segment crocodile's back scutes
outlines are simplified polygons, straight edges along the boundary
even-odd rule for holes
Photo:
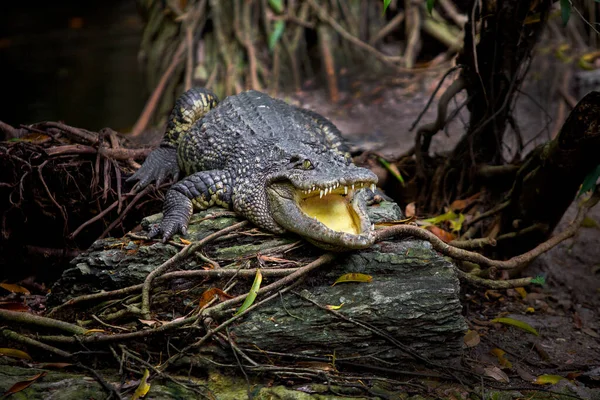
[[[274,99],[260,92],[248,91],[235,96],[228,97],[212,110],[185,135],[179,148],[179,158],[180,166],[188,175],[196,171],[229,168],[238,168],[248,164],[270,165],[260,158],[282,162],[292,149],[301,153],[304,146],[308,152],[317,150],[323,152],[334,150],[341,145],[341,138],[327,136],[317,123],[309,114],[300,112],[294,107],[280,100]],[[342,156],[342,151],[336,151],[337,155]]]

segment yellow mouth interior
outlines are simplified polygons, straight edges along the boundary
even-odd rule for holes
[[[299,203],[300,209],[311,218],[315,218],[327,227],[335,231],[350,233],[355,235],[360,233],[359,226],[356,220],[357,216],[348,201],[348,197],[335,194],[331,194],[322,197],[314,196],[302,199]]]

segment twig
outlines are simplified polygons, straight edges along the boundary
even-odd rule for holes
[[[118,400],[122,400],[121,396],[117,389],[112,385],[107,382],[98,372],[91,368],[80,363],[76,364],[77,367],[87,371],[92,374],[95,379],[103,388],[106,391],[110,394],[108,399],[112,399],[113,397]]]
[[[411,0],[405,0],[406,24],[406,30],[407,42],[404,54],[405,67],[410,70],[414,66],[417,55],[416,52],[420,41],[421,21],[419,10],[419,5]]]
[[[424,179],[425,175],[423,161],[423,153],[428,152],[432,137],[443,128],[446,122],[446,117],[449,103],[458,93],[466,87],[466,81],[461,78],[457,78],[447,89],[440,98],[438,102],[437,112],[437,116],[434,122],[421,126],[416,133],[415,142],[415,156],[418,174]]]
[[[331,39],[329,33],[329,29],[323,25],[318,26],[318,40],[324,67],[327,79],[327,84],[330,101],[335,104],[339,102],[339,95],[337,78],[334,59],[330,45]]]
[[[181,61],[183,53],[186,47],[185,42],[181,42],[178,47],[171,62],[161,77],[156,87],[147,102],[142,113],[136,122],[131,132],[131,137],[138,137],[146,128],[163,92],[168,81]]]
[[[120,223],[131,209],[137,202],[141,198],[149,192],[149,191],[153,189],[153,186],[148,186],[140,192],[136,194],[136,195],[119,216],[119,217],[114,220],[104,231],[100,236],[99,239],[103,238],[115,227]]]
[[[68,230],[68,218],[66,213],[63,207],[56,201],[54,197],[51,193],[44,179],[42,172],[43,167],[47,164],[49,160],[47,160],[38,166],[38,174],[41,181],[44,187],[46,192],[53,203],[60,211],[64,221],[63,228],[63,234],[66,235]]]
[[[403,21],[405,16],[403,12],[399,12],[396,16],[385,25],[369,42],[370,46],[375,46],[378,42],[384,38],[399,26]]]
[[[478,222],[484,219],[494,215],[508,207],[510,205],[510,201],[508,200],[504,202],[499,204],[492,209],[480,214],[476,216],[470,220],[465,222],[463,225],[466,228],[473,225]]]
[[[452,19],[455,24],[461,28],[463,28],[468,20],[468,18],[466,15],[460,14],[455,5],[449,0],[438,0],[438,4],[442,7],[450,19]]]
[[[198,242],[190,244],[185,247],[178,253],[152,271],[146,278],[143,284],[142,295],[142,304],[141,313],[145,319],[150,319],[150,293],[153,281],[157,277],[165,273],[177,263],[185,259],[189,255],[201,249],[206,244],[219,237],[243,227],[247,225],[249,221],[242,221],[207,236]]]
[[[20,334],[11,330],[6,329],[2,329],[2,333],[8,340],[12,340],[19,343],[29,346],[36,347],[54,354],[60,357],[65,358],[71,358],[73,354],[60,349],[38,341]]]
[[[56,146],[44,150],[47,155],[52,156],[67,154],[98,154],[116,160],[140,159],[146,157],[151,152],[151,148],[133,149],[128,149],[124,148],[114,149],[103,147],[97,149],[93,147],[79,144]]]
[[[120,201],[115,201],[108,207],[92,218],[82,224],[73,232],[69,235],[69,239],[74,239],[84,228],[93,223],[101,219],[113,209],[118,206],[119,202]]]
[[[396,64],[402,61],[404,57],[394,56],[387,56],[368,44],[357,38],[345,30],[337,21],[327,14],[326,10],[317,4],[315,0],[306,0],[317,13],[319,19],[331,25],[333,29],[345,39],[360,48],[370,53],[383,63],[397,67],[399,66]]]
[[[424,114],[426,113],[434,99],[437,93],[443,84],[446,78],[453,72],[460,68],[465,67],[462,65],[458,65],[453,67],[444,73],[440,81],[431,95],[428,100],[425,106],[418,115],[417,117],[410,127],[409,131],[413,131],[414,129],[420,121]]]
[[[87,331],[87,329],[65,322],[49,318],[27,313],[4,310],[0,309],[0,320],[14,322],[24,324],[57,329],[73,334],[82,335]]]
[[[70,135],[83,140],[90,144],[96,144],[100,141],[98,135],[92,132],[88,131],[84,129],[73,127],[62,123],[54,122],[44,122],[38,125],[56,128],[70,134]]]

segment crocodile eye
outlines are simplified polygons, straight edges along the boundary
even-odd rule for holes
[[[309,159],[305,159],[302,164],[302,169],[309,170],[314,168],[312,163]]]

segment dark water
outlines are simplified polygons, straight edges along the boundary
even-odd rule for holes
[[[136,9],[135,0],[100,0],[70,1],[3,1],[0,7],[0,120],[14,125],[31,123],[43,120],[61,120],[69,124],[90,129],[97,129],[108,126],[125,132],[134,124],[148,95],[143,79],[142,69],[137,60],[143,22]]]

